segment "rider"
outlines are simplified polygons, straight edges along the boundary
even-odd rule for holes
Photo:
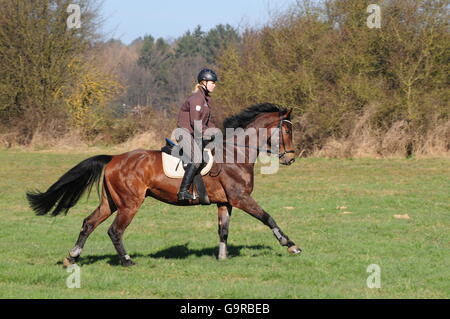
[[[179,128],[182,128],[186,130],[194,137],[194,121],[201,121],[201,133],[204,141],[212,140],[212,136],[204,136],[205,130],[209,128],[216,128],[211,119],[211,97],[209,94],[214,91],[218,79],[216,74],[213,70],[207,69],[202,69],[199,73],[197,79],[198,84],[195,87],[193,94],[186,99],[180,110],[177,124]],[[190,200],[195,198],[193,196],[188,190],[197,171],[201,164],[190,161],[185,168],[185,173],[183,177],[178,195],[178,200]],[[201,146],[202,151],[203,149],[203,142]]]

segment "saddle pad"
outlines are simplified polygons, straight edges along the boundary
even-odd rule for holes
[[[173,156],[162,151],[162,156],[163,170],[166,176],[170,178],[182,178],[185,172],[183,166],[181,159]],[[207,164],[201,171],[202,176],[208,174],[212,167],[213,163],[213,156],[210,149],[205,149],[208,155],[209,160]]]

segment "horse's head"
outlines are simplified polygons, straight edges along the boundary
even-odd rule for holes
[[[238,114],[225,119],[223,126],[225,128],[243,128],[265,129],[267,134],[263,135],[268,139],[264,141],[266,145],[259,145],[263,140],[258,139],[258,143],[257,147],[246,146],[252,149],[256,149],[260,151],[264,150],[274,155],[278,155],[282,165],[291,165],[295,160],[295,152],[292,137],[292,126],[291,117],[292,109],[283,108],[275,104],[267,103],[262,103],[250,107],[242,111]]]
[[[275,147],[278,151],[279,160],[281,164],[286,165],[291,165],[295,160],[295,149],[293,143],[292,130],[293,132],[293,125],[291,121],[291,117],[292,109],[282,109],[277,116],[275,112],[274,120],[268,128],[272,133],[268,138],[267,142],[271,149]]]

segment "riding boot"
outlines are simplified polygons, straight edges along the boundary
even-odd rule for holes
[[[185,169],[185,173],[183,177],[178,195],[178,199],[181,200],[193,200],[194,196],[188,191],[188,189],[192,182],[196,173],[197,169],[196,165],[195,165],[191,163],[187,165]]]

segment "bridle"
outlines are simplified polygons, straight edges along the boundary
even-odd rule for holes
[[[277,128],[280,133],[282,141],[282,145],[284,146],[284,152],[280,153],[274,153],[269,149],[261,148],[257,147],[253,147],[249,145],[241,145],[233,143],[228,142],[224,142],[227,144],[231,144],[239,147],[243,147],[253,149],[255,149],[259,151],[263,151],[270,154],[277,155],[278,155],[279,160],[280,159],[284,156],[289,153],[295,153],[295,150],[286,150],[284,139],[284,136],[281,129],[282,127],[283,122],[285,122],[289,123],[293,125],[291,121],[285,119],[281,119],[278,124]],[[271,141],[274,134],[278,130],[274,130],[270,137]]]
[[[281,119],[279,123],[277,127],[277,128],[280,133],[282,141],[282,144],[284,148],[284,152],[282,153],[275,154],[273,155],[278,155],[279,160],[280,159],[284,156],[289,153],[295,153],[295,151],[293,150],[286,150],[286,145],[284,141],[284,136],[282,130],[282,123],[285,122],[289,123],[292,125],[294,124],[290,121],[285,119]],[[273,135],[275,131],[271,134],[270,140],[272,140]],[[272,154],[271,150],[267,150],[265,151]]]

